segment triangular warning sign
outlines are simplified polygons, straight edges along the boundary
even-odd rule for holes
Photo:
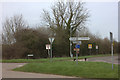
[[[50,43],[52,43],[53,42],[55,38],[53,37],[51,38],[49,38]]]

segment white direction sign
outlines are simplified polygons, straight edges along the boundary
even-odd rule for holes
[[[71,41],[82,40],[90,40],[90,38],[88,37],[70,37],[69,40]]]
[[[28,56],[33,56],[33,54],[28,54]]]
[[[55,38],[54,37],[50,37],[52,38],[49,38],[50,43],[52,43],[53,42]]]
[[[73,44],[77,44],[77,43],[81,45],[83,43],[80,41],[73,41]]]

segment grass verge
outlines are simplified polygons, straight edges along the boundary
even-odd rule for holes
[[[118,65],[114,65],[114,69],[112,71],[111,67],[111,64],[102,62],[78,62],[78,64],[75,63],[77,62],[71,61],[57,61],[55,62],[36,63],[29,63],[24,66],[23,66],[19,68],[14,69],[14,71],[18,71],[31,72],[40,73],[53,74],[62,75],[69,76],[73,76],[85,78],[118,78]]]
[[[13,59],[7,60],[3,60],[1,61],[0,59],[0,62],[5,63],[33,63],[38,62],[36,63],[41,62],[49,62],[50,60],[49,58],[45,58],[43,59]],[[110,56],[110,54],[105,54],[103,55],[95,55],[85,56],[81,56],[77,58],[79,59],[88,58],[95,57],[99,57]],[[55,61],[60,61],[69,60],[73,60],[73,58],[67,57],[62,57],[60,58],[54,58],[51,60]],[[117,55],[116,53],[115,55]],[[75,57],[74,56],[74,58],[75,58]]]

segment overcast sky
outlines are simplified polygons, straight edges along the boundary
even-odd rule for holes
[[[102,38],[107,37],[109,38],[109,32],[113,32],[114,36],[114,39],[118,40],[118,3],[116,2],[86,2],[85,7],[89,10],[90,16],[89,21],[86,26],[89,28],[90,32],[94,33],[92,34],[100,35]],[[43,9],[50,10],[51,2],[5,2],[5,3],[0,3],[0,5],[2,4],[2,6],[1,8],[0,6],[0,9],[3,8],[2,9],[2,10],[3,11],[0,10],[0,12],[2,12],[2,18],[2,22],[4,22],[5,18],[8,17],[8,18],[13,16],[14,15],[18,14],[22,14],[25,20],[32,26],[37,25],[35,24],[40,24],[42,14],[41,16],[41,14],[43,10]],[[2,29],[1,27],[0,30]]]
[[[118,40],[120,43],[120,15],[118,15],[118,22],[119,20],[118,25],[119,25],[118,28]],[[118,14],[120,14],[120,1],[118,4]]]

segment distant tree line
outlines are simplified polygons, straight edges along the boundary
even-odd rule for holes
[[[16,15],[6,20],[3,24],[2,43],[2,55],[3,59],[12,59],[27,58],[28,53],[29,54],[33,54],[35,56],[32,58],[48,58],[48,54],[45,45],[50,43],[48,39],[50,37],[55,37],[55,41],[53,43],[53,57],[69,57],[70,55],[70,44],[69,37],[73,36],[75,37],[78,33],[80,37],[81,36],[89,36],[91,40],[87,41],[82,41],[82,43],[80,46],[80,51],[79,56],[81,56],[90,55],[90,50],[88,49],[88,45],[90,42],[93,46],[92,50],[91,51],[91,55],[101,54],[110,54],[110,40],[107,38],[102,39],[97,35],[93,35],[85,26],[86,23],[89,17],[89,15],[87,9],[84,8],[84,3],[80,2],[56,2],[52,8],[51,7],[52,12],[51,15],[48,11],[44,10],[43,16],[43,20],[45,24],[46,25],[42,27],[38,27],[30,28],[28,24],[26,24],[25,20],[24,20],[22,15]],[[114,53],[118,53],[118,42],[114,40]],[[71,41],[72,47],[72,52],[75,56],[75,53],[73,49],[75,48],[75,43],[74,45]],[[98,45],[98,50],[96,50],[96,45]]]

